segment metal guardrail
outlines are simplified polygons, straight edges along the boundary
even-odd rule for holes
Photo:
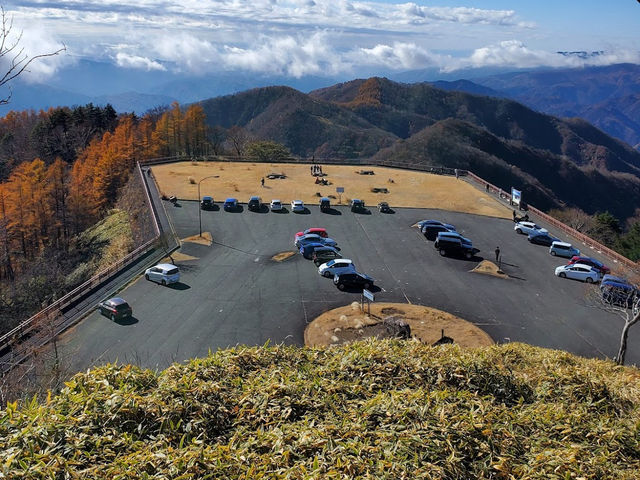
[[[157,213],[151,200],[146,179],[138,163],[136,169],[143,183],[148,204],[153,214],[153,220],[156,236],[92,277],[22,323],[0,337],[0,352],[9,351],[12,365],[21,361],[28,356],[28,352],[47,343],[47,339],[59,334],[75,322],[63,318],[62,313],[73,305],[80,302],[89,292],[98,287],[138,259],[155,248],[155,245],[161,236],[161,232],[158,222]],[[43,338],[33,339],[45,330]]]
[[[588,247],[603,253],[615,262],[623,265],[628,268],[637,269],[640,265],[598,242],[586,235],[566,225],[560,221],[549,215],[528,204],[528,211],[534,214],[546,222],[550,224],[581,242]],[[467,171],[468,176],[478,183],[484,186],[488,186],[489,190],[493,192],[498,193],[501,198],[507,199],[511,199],[511,194],[493,185],[471,172]]]

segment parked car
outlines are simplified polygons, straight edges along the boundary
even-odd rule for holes
[[[638,298],[639,292],[635,285],[632,284],[623,278],[614,276],[606,273],[602,278],[600,285],[602,300],[607,303],[628,308],[632,308],[635,301]]]
[[[596,259],[591,257],[581,256],[573,256],[568,263],[571,264],[579,263],[589,265],[598,270],[603,274],[610,274],[611,272],[610,267],[606,266]]]
[[[315,234],[307,234],[309,235],[304,235],[295,239],[294,244],[298,248],[304,244],[309,243],[320,243],[326,246],[337,247],[337,242],[330,238],[324,238],[319,235]]]
[[[549,253],[553,256],[558,256],[562,257],[569,258],[580,255],[580,250],[572,246],[570,243],[558,241],[554,241],[551,245],[549,249]]]
[[[463,241],[463,237],[443,236],[442,238],[439,233],[435,243],[438,252],[443,256],[458,256],[470,259],[474,257],[480,250],[473,247],[469,240],[468,242]]]
[[[434,241],[439,233],[444,232],[455,232],[455,230],[451,230],[444,225],[429,224],[425,224],[421,230],[425,237],[430,241]]]
[[[434,248],[438,248],[438,243],[440,239],[446,240],[451,238],[456,239],[460,239],[461,242],[469,247],[472,247],[472,241],[469,239],[463,236],[457,232],[446,231],[444,232],[439,232],[436,237],[434,244]]]
[[[281,211],[283,208],[281,201],[276,199],[273,199],[270,203],[270,210],[273,211]]]
[[[535,233],[535,232],[528,235],[528,241],[531,243],[546,246],[551,246],[554,242],[558,242],[560,240],[547,233]]]
[[[203,210],[212,210],[214,207],[214,201],[213,197],[209,196],[203,196],[200,203],[200,208]]]
[[[159,264],[150,268],[145,270],[145,279],[165,285],[180,282],[180,275],[179,268],[172,264]]]
[[[568,278],[583,281],[589,283],[595,283],[599,281],[600,275],[598,271],[587,265],[579,264],[558,266],[555,270],[555,275],[562,278]]]
[[[115,297],[99,303],[97,308],[101,314],[109,318],[113,321],[132,317],[133,313],[132,309],[128,303],[123,299],[119,297]]]
[[[348,273],[356,271],[355,264],[353,264],[352,260],[348,259],[340,258],[342,259],[334,259],[327,262],[323,264],[318,267],[318,273],[325,277],[331,278],[335,275],[339,275],[343,273]]]
[[[307,259],[311,259],[315,250],[315,249],[326,246],[322,243],[316,242],[309,242],[300,245],[299,250],[300,254]]]
[[[300,200],[293,200],[291,203],[291,208],[292,212],[297,213],[304,212],[305,208],[304,203]]]
[[[231,197],[226,199],[223,205],[223,207],[225,211],[236,210],[238,207],[238,202],[236,198]]]
[[[456,229],[454,225],[446,223],[436,220],[422,220],[416,223],[416,225],[422,230],[426,225],[440,225],[445,227],[449,230],[452,231],[456,231]]]
[[[248,205],[248,209],[251,211],[260,211],[260,210],[262,206],[262,201],[260,197],[258,196],[251,196],[249,200]]]
[[[337,249],[333,247],[324,246],[322,247],[315,248],[312,255],[312,259],[315,265],[319,266],[333,259],[342,258],[342,256]]]
[[[319,235],[324,238],[328,237],[328,234],[326,229],[325,228],[317,227],[312,227],[300,232],[296,232],[295,236],[298,237],[309,234],[315,234]]]
[[[524,234],[529,235],[533,233],[539,234],[543,233],[547,233],[549,232],[545,229],[532,222],[525,221],[521,221],[514,224],[514,230],[519,234]]]
[[[350,207],[352,212],[364,211],[365,209],[365,203],[363,200],[359,199],[352,199],[351,203],[351,207]]]
[[[382,202],[378,203],[378,209],[380,213],[391,213],[392,211],[388,203],[386,202]]]
[[[374,279],[367,275],[357,272],[349,272],[334,276],[333,281],[339,290],[343,290],[348,287],[354,287],[358,288],[369,289],[373,287],[374,283]]]
[[[331,209],[331,205],[330,200],[328,197],[322,197],[319,202],[320,211],[323,212],[329,211]]]

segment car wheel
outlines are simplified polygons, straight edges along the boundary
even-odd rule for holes
[[[145,279],[148,280],[149,280],[149,275],[147,274],[145,274]]]
[[[516,232],[519,234],[522,234],[522,230],[519,228],[517,230],[516,228]]]
[[[471,252],[465,252],[465,258],[467,259],[471,259],[473,255],[472,254]]]
[[[326,271],[322,273],[323,277],[328,278],[330,277],[330,273]]]
[[[166,281],[163,279],[161,282],[162,285],[165,286],[166,286]]]
[[[566,278],[566,274],[563,272],[562,271],[559,275],[559,277],[564,278]]]
[[[550,252],[552,256],[556,256],[556,252],[554,251],[552,251]]]
[[[363,288],[369,290],[371,286],[368,282],[363,284]]]
[[[439,252],[441,256],[445,256],[446,255],[446,251],[444,249],[440,249]]]
[[[339,283],[338,282],[337,287],[339,290],[343,290],[345,289],[345,285],[343,283]]]
[[[588,277],[585,279],[586,283],[592,283],[594,282],[592,278],[590,277]]]
[[[116,319],[115,314],[112,313],[110,316],[111,321],[115,321]]]

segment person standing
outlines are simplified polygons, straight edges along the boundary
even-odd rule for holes
[[[459,171],[456,167],[456,169],[454,169],[456,179],[459,179]]]
[[[264,187],[265,181],[263,176],[261,179],[261,186]]]
[[[495,250],[495,258],[497,264],[499,261],[500,256],[501,252],[499,246],[497,246]]]

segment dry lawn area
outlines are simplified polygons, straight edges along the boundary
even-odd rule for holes
[[[386,201],[393,207],[432,208],[511,219],[511,212],[492,197],[463,180],[452,177],[391,168],[341,165],[322,166],[324,178],[332,184],[325,186],[315,184],[315,178],[310,173],[310,165],[253,163],[199,162],[198,163],[180,162],[171,164],[153,166],[152,170],[161,192],[166,195],[172,195],[185,200],[197,200],[198,194],[197,184],[201,179],[201,195],[212,195],[215,201],[222,201],[228,197],[235,197],[241,202],[247,202],[251,195],[260,195],[265,203],[277,198],[286,204],[295,199],[302,200],[306,204],[317,205],[320,196],[329,196],[336,205],[339,197],[335,187],[345,187],[340,204],[348,204],[353,197],[363,199],[368,206],[373,207],[379,202]],[[269,173],[285,174],[286,178],[273,180],[266,178]],[[387,188],[389,193],[373,193],[371,188]],[[375,175],[359,175],[359,170],[373,170]],[[260,179],[265,177],[265,186],[261,187]]]
[[[359,302],[353,302],[352,304],[325,312],[310,323],[305,330],[304,334],[305,346],[322,346],[342,344],[366,338],[376,331],[373,327],[381,324],[385,317],[393,316],[403,319],[410,325],[412,337],[426,344],[431,345],[440,339],[442,330],[460,346],[471,348],[494,345],[493,341],[489,335],[469,322],[446,312],[432,308],[419,305],[390,303],[371,303],[371,314],[361,312]]]

